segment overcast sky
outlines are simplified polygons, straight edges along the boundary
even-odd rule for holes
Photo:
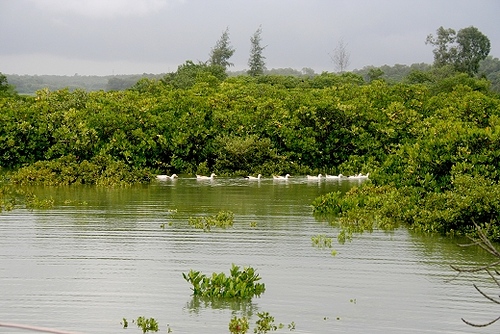
[[[433,63],[432,45],[425,45],[426,35],[435,33],[440,26],[457,30],[474,25],[491,40],[491,56],[500,58],[500,0],[262,0],[0,0],[0,72],[7,74],[107,75],[118,74],[166,73],[175,71],[185,60],[206,61],[212,48],[227,27],[231,44],[237,50],[230,61],[234,63],[232,70],[246,70],[250,49],[250,38],[258,28],[262,27],[262,46],[268,45],[263,52],[267,68],[311,68],[317,72],[336,70],[330,56],[342,39],[350,55],[349,71],[369,66],[421,63]]]

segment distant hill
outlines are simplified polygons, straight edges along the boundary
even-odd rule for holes
[[[129,88],[142,78],[159,79],[163,78],[167,74],[145,74],[127,75],[91,76],[82,76],[78,75],[70,76],[46,75],[13,75],[5,74],[10,85],[14,86],[16,91],[20,94],[29,95],[34,95],[36,91],[45,88],[53,91],[65,88],[71,90],[80,89],[88,91],[111,90],[123,90]],[[397,64],[392,66],[386,65],[380,67],[368,66],[361,69],[354,70],[351,72],[362,76],[367,82],[370,71],[377,70],[381,75],[380,77],[388,82],[393,83],[401,82],[407,75],[413,71],[420,71],[425,72],[431,70],[432,66],[430,64],[420,63],[419,64],[405,65]],[[480,63],[479,76],[485,77],[491,81],[491,86],[492,90],[500,93],[500,60],[490,56]],[[311,77],[317,75],[311,68],[303,68],[301,71],[289,68],[268,69],[264,74],[275,75],[295,76],[300,77],[306,76]],[[246,71],[229,71],[228,76],[246,75]]]
[[[48,75],[13,75],[5,74],[9,84],[14,86],[16,91],[20,94],[30,95],[34,95],[37,90],[47,88],[52,91],[66,88],[72,91],[78,89],[89,91],[110,90],[121,90],[129,88],[142,78],[161,78],[166,74],[121,75],[99,76],[82,76],[78,75],[70,76]]]

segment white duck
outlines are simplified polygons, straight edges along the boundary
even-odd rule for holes
[[[307,179],[310,180],[318,180],[322,178],[322,174],[319,174],[316,176],[307,175]]]
[[[167,175],[157,175],[157,180],[173,180],[178,177],[176,174],[172,174],[171,176]]]
[[[359,173],[359,174],[347,177],[350,179],[357,180],[361,180],[368,179],[369,175],[369,173],[368,173],[365,175],[364,175],[361,173]]]
[[[197,180],[213,180],[216,175],[217,174],[213,173],[209,176],[200,175],[196,175]]]
[[[250,180],[259,180],[259,182],[262,176],[263,175],[259,174],[258,175],[257,177],[253,176],[248,176],[247,179]]]
[[[326,174],[326,179],[340,179],[344,177],[343,174],[334,175],[330,175]]]
[[[285,176],[279,176],[273,175],[273,179],[276,180],[288,180],[288,179],[290,176],[290,174],[286,174]]]

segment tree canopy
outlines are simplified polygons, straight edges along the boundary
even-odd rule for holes
[[[15,93],[14,87],[8,83],[7,77],[2,73],[0,71],[0,96],[5,96],[14,95]]]
[[[462,29],[457,32],[451,28],[446,29],[441,26],[437,31],[435,37],[431,34],[427,36],[426,43],[434,46],[434,65],[440,67],[447,65],[452,65],[458,71],[467,73],[472,76],[478,73],[480,61],[485,59],[488,55],[490,51],[490,40],[476,28],[472,26]]]

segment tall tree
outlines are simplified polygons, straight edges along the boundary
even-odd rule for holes
[[[248,61],[249,69],[247,72],[250,76],[255,76],[262,75],[266,69],[265,64],[265,58],[262,53],[267,46],[262,47],[261,42],[262,38],[261,37],[262,29],[260,25],[256,32],[252,36],[250,40],[251,42],[251,46],[250,57]]]
[[[486,58],[489,54],[491,45],[489,39],[476,28],[473,26],[459,30],[457,34],[454,29],[447,29],[440,27],[437,31],[436,37],[431,34],[427,36],[426,43],[434,46],[434,65],[438,67],[448,65],[452,65],[456,70],[467,73],[472,76],[478,72],[480,61]]]
[[[226,69],[231,66],[234,66],[234,64],[227,61],[234,55],[235,49],[230,45],[229,34],[229,29],[228,26],[222,34],[221,38],[217,41],[215,45],[212,49],[210,55],[209,64],[213,66],[216,65],[224,67]]]
[[[14,95],[16,94],[13,86],[9,84],[7,78],[4,74],[0,72],[0,96],[7,96]]]
[[[332,54],[329,54],[332,61],[337,71],[342,73],[346,70],[350,63],[350,54],[347,49],[347,43],[346,43],[341,39],[338,43],[337,47],[334,50]]]

